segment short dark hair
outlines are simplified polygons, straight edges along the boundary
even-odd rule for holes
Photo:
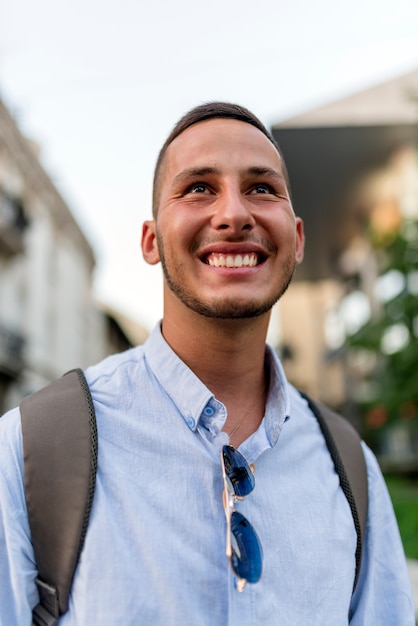
[[[180,135],[191,126],[201,122],[213,119],[231,119],[241,121],[249,124],[255,127],[263,133],[273,145],[280,156],[287,187],[290,196],[290,188],[288,175],[284,159],[279,147],[272,135],[258,118],[246,108],[237,104],[226,102],[217,102],[215,101],[196,106],[184,115],[176,124],[167,138],[160,151],[157,160],[154,172],[153,193],[153,214],[155,218],[158,210],[160,192],[161,172],[162,166],[166,152],[171,143]]]

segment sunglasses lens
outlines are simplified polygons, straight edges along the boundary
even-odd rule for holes
[[[260,541],[254,529],[245,517],[235,510],[231,516],[231,545],[232,549],[231,562],[232,567],[238,578],[243,579],[250,583],[255,583],[260,579],[262,571],[262,550]]]
[[[255,481],[253,473],[244,457],[236,450],[232,446],[226,445],[223,448],[223,461],[225,469],[226,479],[231,492],[236,496],[243,497],[249,494],[254,488]]]

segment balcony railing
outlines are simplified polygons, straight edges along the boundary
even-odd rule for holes
[[[23,353],[24,341],[23,337],[0,325],[0,371],[14,377],[20,373],[23,367]]]
[[[4,192],[0,189],[0,254],[7,256],[19,253],[23,250],[23,234],[26,227],[27,223],[21,203]]]

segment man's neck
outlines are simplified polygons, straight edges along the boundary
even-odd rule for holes
[[[264,413],[267,390],[267,384],[265,368],[265,341],[269,317],[268,315],[250,319],[224,320],[204,317],[186,309],[181,316],[165,315],[163,320],[162,331],[167,342],[181,359],[227,408],[229,415],[224,429],[229,433],[235,431],[235,439],[231,438],[232,445],[238,445],[258,427]]]

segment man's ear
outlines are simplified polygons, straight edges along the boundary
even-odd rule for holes
[[[304,228],[302,219],[297,217],[296,220],[296,239],[295,260],[298,265],[303,261],[305,241]]]
[[[143,223],[141,245],[144,260],[151,265],[157,264],[160,260],[157,243],[156,234],[156,227],[155,220],[150,220]]]

